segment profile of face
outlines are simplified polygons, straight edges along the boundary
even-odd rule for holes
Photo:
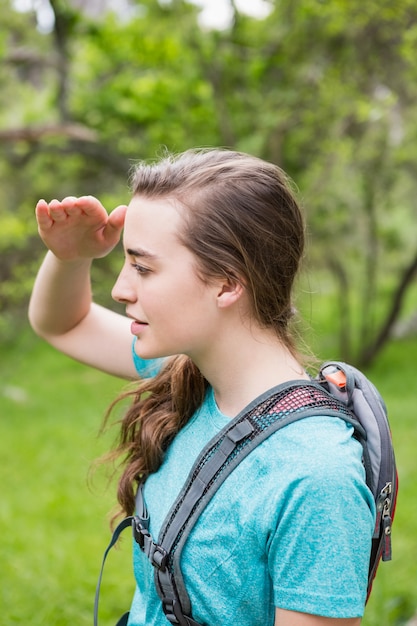
[[[276,166],[250,155],[221,149],[189,150],[177,156],[169,156],[153,164],[139,163],[134,169],[131,179],[133,198],[128,208],[125,222],[124,241],[126,260],[113,292],[114,299],[126,304],[126,314],[133,319],[132,332],[137,337],[136,348],[138,355],[147,358],[180,354],[188,355],[201,369],[200,359],[207,355],[211,346],[228,337],[227,330],[235,334],[234,319],[237,333],[243,322],[255,331],[268,331],[295,353],[295,347],[289,326],[293,315],[292,288],[302,258],[304,246],[304,226],[302,214],[285,173]]]
[[[239,295],[229,288],[224,279],[203,281],[198,274],[196,257],[181,241],[179,235],[184,224],[183,217],[184,208],[178,203],[165,198],[152,199],[141,196],[134,196],[128,207],[125,221],[123,242],[125,254],[125,262],[112,291],[113,299],[126,305],[126,313],[132,320],[132,334],[138,337],[134,348],[141,358],[153,358],[178,354],[185,354],[197,361],[203,358],[217,338],[223,310],[239,298],[241,291],[238,287]]]

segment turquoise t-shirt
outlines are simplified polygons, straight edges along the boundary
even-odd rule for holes
[[[200,516],[183,549],[181,566],[195,621],[211,626],[246,626],[273,625],[275,607],[336,618],[358,617],[364,613],[370,547],[375,515],[373,499],[365,483],[361,446],[352,436],[352,428],[341,420],[327,417],[312,417],[289,425],[268,438],[240,463],[221,486]],[[145,499],[150,516],[150,532],[156,540],[163,521],[202,448],[229,420],[217,407],[212,389],[209,387],[204,403],[173,441],[159,470],[145,481]],[[153,568],[134,543],[134,570],[137,586],[131,609],[129,626],[164,626],[168,624],[154,585]],[[145,362],[135,357],[138,372],[143,375]]]

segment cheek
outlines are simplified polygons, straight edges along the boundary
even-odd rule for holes
[[[171,280],[160,280],[157,278],[153,278],[147,282],[146,278],[142,281],[138,290],[138,300],[145,313],[163,318],[165,317],[169,319],[170,312],[174,313],[174,311],[178,306],[181,301],[181,292]]]
[[[186,324],[202,318],[209,314],[216,302],[214,290],[206,285],[187,268],[178,268],[178,272],[159,276],[153,276],[142,281],[138,293],[138,298],[143,309],[147,314],[166,321],[167,325],[180,322]]]

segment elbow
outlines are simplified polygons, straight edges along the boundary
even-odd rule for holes
[[[53,327],[47,317],[48,316],[43,315],[42,312],[37,305],[34,304],[32,300],[29,303],[27,315],[29,324],[36,335],[43,339],[49,343],[54,344],[54,338],[60,333],[54,333]]]
[[[27,313],[29,324],[34,332],[39,336],[43,335],[42,334],[42,331],[40,326],[38,322],[37,316],[32,303],[32,300],[30,300]]]
[[[32,329],[37,336],[48,341],[48,333],[43,327],[38,318],[38,317],[31,307],[29,307],[28,312],[28,318],[29,324]]]

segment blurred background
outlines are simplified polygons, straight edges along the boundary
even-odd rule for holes
[[[417,610],[417,464],[416,460],[417,276],[417,7],[415,0],[188,0],[0,0],[0,485],[0,571],[3,624],[90,625],[94,589],[102,552],[108,538],[108,512],[114,503],[114,487],[107,488],[107,474],[100,470],[88,481],[93,460],[109,447],[113,433],[96,438],[106,407],[123,386],[122,382],[71,362],[35,337],[27,324],[27,304],[36,271],[45,252],[37,233],[33,210],[38,199],[93,194],[109,209],[129,200],[129,168],[139,159],[153,159],[165,149],[176,152],[195,146],[222,146],[246,151],[280,165],[294,180],[307,218],[309,247],[296,301],[302,316],[304,337],[319,358],[341,358],[364,368],[387,400],[400,474],[400,493],[393,537],[394,561],[381,566],[363,622],[365,626],[409,625]],[[109,564],[103,588],[102,624],[110,626],[128,605],[133,584],[130,568],[130,542],[125,540]],[[123,258],[118,249],[94,266],[95,299],[112,307],[109,293]]]

